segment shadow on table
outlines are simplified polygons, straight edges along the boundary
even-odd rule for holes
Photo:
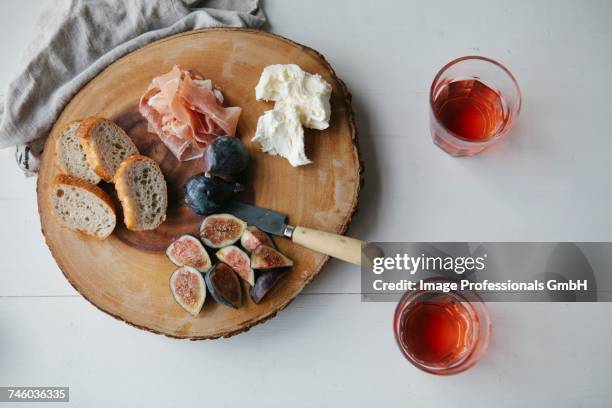
[[[364,103],[365,99],[354,96],[352,102],[353,109],[357,128],[357,140],[359,147],[360,156],[363,167],[363,175],[362,183],[357,211],[354,215],[347,234],[356,238],[367,241],[373,228],[377,223],[379,214],[378,213],[381,197],[381,182],[376,149],[375,136],[372,131],[372,123],[368,115],[368,108]]]

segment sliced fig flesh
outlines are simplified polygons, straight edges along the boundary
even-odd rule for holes
[[[208,289],[212,297],[218,302],[224,305],[234,308],[240,307],[242,303],[242,286],[238,277],[234,270],[226,264],[222,263],[218,263],[212,268],[208,272],[205,276],[205,281]]]
[[[293,261],[274,248],[264,245],[259,245],[253,252],[251,256],[251,267],[254,269],[270,269],[288,267],[293,266]]]
[[[217,214],[206,217],[203,221],[200,228],[200,234],[202,239],[207,246],[214,248],[221,248],[233,244],[239,240],[248,225],[245,222],[234,216],[229,214]]]
[[[175,300],[179,305],[193,316],[197,316],[201,310],[206,297],[206,286],[201,273],[193,267],[185,266],[178,269],[171,275],[170,282],[170,288]]]
[[[248,255],[238,247],[231,245],[233,246],[228,246],[221,249],[216,253],[217,258],[222,262],[228,265],[244,280],[252,286],[255,284],[254,272],[250,265],[250,260]]]
[[[242,247],[251,254],[259,245],[265,245],[274,248],[274,244],[271,238],[264,232],[258,228],[254,226],[248,226],[244,232],[240,240]]]
[[[212,265],[211,260],[206,250],[198,238],[190,235],[182,235],[169,245],[166,251],[166,254],[172,263],[178,266],[190,266],[201,272],[206,272]]]

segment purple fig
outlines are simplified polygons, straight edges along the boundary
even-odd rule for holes
[[[285,274],[285,271],[273,270],[265,270],[260,273],[256,281],[254,286],[250,289],[250,296],[254,303],[259,304],[266,295],[275,287]]]
[[[225,204],[232,199],[239,193],[244,191],[244,186],[236,182],[231,182],[215,177],[208,177],[203,173],[192,176],[185,184],[184,189],[185,198],[184,199],[187,206],[198,215],[206,215],[221,211]]]
[[[203,158],[204,168],[205,172],[222,177],[227,177],[235,175],[245,170],[249,162],[249,156],[245,147],[238,137],[231,136],[219,136],[212,141],[205,149]]]

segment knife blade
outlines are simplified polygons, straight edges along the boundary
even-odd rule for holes
[[[294,243],[309,249],[358,265],[372,264],[366,253],[362,254],[362,249],[366,247],[367,243],[360,240],[329,232],[321,231],[299,226],[292,226],[287,224],[287,216],[275,211],[238,202],[231,202],[224,211],[235,216],[267,233],[288,238]]]
[[[294,228],[286,224],[287,216],[278,212],[239,202],[231,202],[225,209],[226,212],[235,216],[241,219],[250,225],[254,225],[265,232],[279,236],[284,236],[288,238],[292,238],[293,229]]]

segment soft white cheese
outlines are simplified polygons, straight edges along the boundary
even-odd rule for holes
[[[331,114],[330,98],[332,90],[331,85],[318,75],[305,72],[297,65],[271,65],[265,68],[255,89],[256,93],[256,99],[276,102],[273,110],[265,112],[259,120],[255,136],[253,140],[261,143],[263,151],[273,155],[280,155],[288,159],[291,165],[296,166],[310,163],[304,152],[304,135],[303,126],[314,129],[322,130],[328,128]]]
[[[303,128],[296,110],[290,107],[284,106],[277,106],[275,109],[267,111],[259,118],[256,133],[252,140],[260,143],[263,151],[271,155],[279,155],[286,158],[293,167],[312,163],[306,156],[304,149],[304,133]]]
[[[304,71],[297,65],[293,64],[283,65],[278,64],[265,67],[256,88],[256,99],[275,102],[294,107],[299,114],[301,123],[308,128],[322,130],[328,128],[331,114],[330,98],[332,90],[331,86],[319,74],[311,74]]]

